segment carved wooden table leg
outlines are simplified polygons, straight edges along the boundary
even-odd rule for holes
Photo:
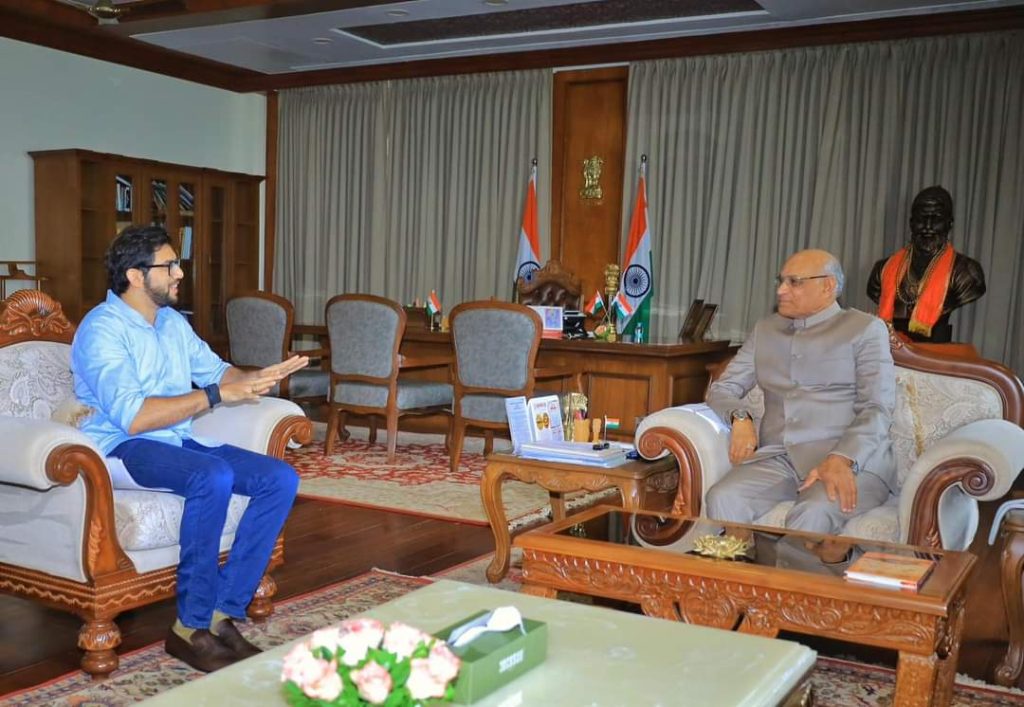
[[[277,591],[277,586],[275,581],[269,574],[265,574],[262,578],[247,609],[247,615],[251,618],[257,620],[267,619],[273,612],[273,606],[272,599]]]
[[[510,466],[499,463],[489,462],[485,468],[481,484],[481,498],[495,541],[495,554],[485,573],[489,582],[497,583],[509,570],[511,540],[501,494],[501,483],[506,476],[512,476]]]
[[[121,642],[121,635],[119,629],[111,618],[92,618],[84,617],[85,622],[80,630],[78,638],[78,646],[85,651],[81,663],[81,668],[95,679],[105,678],[119,667],[119,658],[114,650]]]
[[[935,654],[923,655],[900,651],[898,660],[896,680],[893,702],[893,707],[932,707],[932,697],[935,691],[938,668],[938,658]]]
[[[938,670],[935,688],[931,704],[938,705],[948,705],[952,704],[957,663],[958,659],[965,614],[965,598],[962,593],[950,606],[946,633],[938,649]]]
[[[616,483],[622,498],[623,509],[629,511],[643,510],[646,496],[646,484],[644,480],[623,480]]]
[[[519,590],[522,593],[545,598],[557,598],[557,590],[546,586],[541,585],[524,583]]]
[[[1006,654],[995,670],[995,679],[998,684],[1009,687],[1016,684],[1024,668],[1024,596],[1022,596],[1022,573],[1024,573],[1024,512],[1012,511],[1003,519],[1001,531],[1003,542],[1001,556],[1002,593],[1007,616],[1008,628],[1008,646]]]
[[[552,512],[552,520],[554,521],[563,520],[566,516],[564,496],[561,492],[549,491],[549,501]]]

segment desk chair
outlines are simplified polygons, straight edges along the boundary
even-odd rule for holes
[[[560,306],[565,309],[575,310],[580,308],[581,283],[578,277],[563,268],[558,260],[552,259],[547,262],[544,267],[534,272],[530,282],[522,278],[517,281],[517,290],[519,297],[519,303],[526,305],[545,306]]]
[[[505,397],[535,396],[535,380],[573,376],[575,388],[580,389],[579,374],[570,368],[539,369],[535,367],[542,329],[542,321],[536,312],[525,305],[488,301],[462,303],[453,309],[449,317],[455,356],[453,379],[454,383],[450,456],[451,470],[456,473],[467,427],[482,428],[487,434],[485,453],[489,452],[494,430],[506,431],[508,426],[505,408]]]
[[[229,342],[229,354],[233,364],[243,368],[263,368],[284,360],[296,353],[316,357],[326,355],[326,351],[322,349],[295,351],[290,350],[295,309],[287,299],[268,292],[252,291],[230,298],[226,306],[226,318]],[[329,386],[329,372],[310,367],[296,372],[279,383],[270,393],[279,397],[292,399],[315,398],[326,400]]]
[[[346,413],[385,416],[388,439],[388,462],[394,461],[399,416],[413,413],[427,414],[446,411],[452,403],[452,388],[451,384],[422,380],[398,380],[401,369],[447,365],[449,358],[415,359],[399,355],[399,349],[407,321],[405,312],[399,304],[387,299],[370,295],[347,294],[335,296],[327,303],[325,314],[331,352],[330,409],[324,454],[331,455],[339,433],[344,433]],[[370,425],[370,442],[376,442],[376,425]]]

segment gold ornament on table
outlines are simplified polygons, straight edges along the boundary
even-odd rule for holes
[[[619,265],[613,263],[607,265],[604,272],[606,301],[607,301],[606,314],[605,333],[603,337],[606,341],[612,342],[616,342],[618,339],[613,311],[614,311],[613,303],[619,290],[619,278],[621,269]]]
[[[733,536],[704,535],[699,537],[695,540],[693,551],[699,554],[720,559],[733,559],[745,555],[752,545],[749,541]]]

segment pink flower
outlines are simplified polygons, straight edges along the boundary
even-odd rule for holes
[[[369,649],[379,646],[384,634],[384,627],[381,622],[371,619],[354,619],[341,623],[337,645],[345,651],[341,659],[344,664],[351,667],[359,664],[366,656]]]
[[[430,671],[438,680],[446,684],[455,678],[459,671],[461,664],[461,660],[448,647],[445,643],[438,641],[432,647],[427,660]]]
[[[340,676],[337,672],[337,662],[327,661],[313,657],[310,646],[304,643],[294,647],[284,658],[282,672],[282,682],[290,681],[295,683],[307,696],[328,701],[336,699],[343,689]]]
[[[341,628],[337,626],[333,626],[315,631],[308,641],[309,647],[312,649],[320,647],[325,648],[333,654],[337,651],[340,640]]]
[[[393,685],[391,676],[387,669],[374,661],[369,661],[363,668],[351,672],[350,677],[357,687],[361,697],[372,704],[383,704],[389,696]]]
[[[405,684],[414,700],[423,700],[431,698],[439,698],[444,696],[447,682],[438,679],[430,670],[429,659],[411,659],[411,673]]]
[[[419,643],[428,643],[432,640],[430,636],[417,629],[400,622],[393,622],[388,628],[383,639],[383,649],[393,653],[400,659],[410,657]]]

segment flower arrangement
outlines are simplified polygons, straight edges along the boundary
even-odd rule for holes
[[[287,703],[295,707],[330,705],[340,707],[383,705],[387,707],[417,707],[432,699],[450,701],[454,692],[453,682],[462,663],[444,642],[403,623],[396,622],[387,626],[373,619],[350,619],[338,625],[314,632],[310,638],[294,647],[284,659],[281,679]]]

